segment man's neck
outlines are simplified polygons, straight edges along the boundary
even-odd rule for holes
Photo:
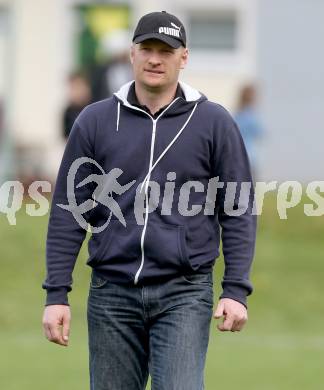
[[[177,88],[177,83],[173,86],[164,91],[158,90],[153,90],[155,89],[149,90],[145,89],[140,86],[135,81],[135,92],[138,100],[141,105],[145,105],[150,111],[154,115],[160,108],[165,106],[171,103],[175,96]]]

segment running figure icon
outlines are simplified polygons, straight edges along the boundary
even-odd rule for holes
[[[112,195],[114,193],[120,195],[127,191],[137,180],[134,180],[127,184],[123,186],[118,183],[117,178],[124,172],[118,168],[114,168],[110,172],[101,175],[97,174],[91,174],[77,185],[76,188],[78,188],[90,183],[93,182],[97,183],[97,186],[93,193],[93,197],[94,201],[102,204],[109,208],[112,212],[124,226],[126,226],[126,222],[123,215],[121,210],[118,204],[114,199]]]

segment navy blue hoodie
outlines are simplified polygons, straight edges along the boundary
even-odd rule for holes
[[[256,216],[252,215],[253,185],[246,209],[241,215],[229,215],[225,210],[225,195],[228,182],[237,182],[239,187],[242,182],[252,182],[249,162],[242,138],[236,124],[230,115],[221,105],[208,101],[206,97],[185,83],[179,82],[185,97],[177,97],[155,118],[144,110],[129,103],[127,97],[132,82],[126,84],[112,97],[89,105],[80,114],[74,124],[65,149],[54,190],[49,221],[46,248],[47,276],[41,287],[47,290],[46,305],[57,304],[68,304],[67,294],[72,288],[72,272],[89,223],[93,231],[88,244],[89,256],[87,263],[111,282],[135,284],[152,283],[184,274],[211,271],[219,253],[219,245],[222,238],[225,267],[221,297],[232,298],[247,306],[246,298],[253,290],[249,277],[254,252],[256,228]],[[217,178],[226,185],[218,190],[215,202],[208,203],[206,194],[210,178]],[[81,161],[76,172],[73,186],[67,184],[67,176],[75,161]],[[134,205],[142,193],[143,207],[142,219],[138,220]],[[184,211],[179,201],[184,189],[190,189],[187,206]],[[150,200],[154,181],[160,189],[161,197]],[[84,224],[76,220],[74,212],[78,212],[82,203],[84,207],[81,211]],[[118,176],[118,184],[106,175],[114,169]],[[164,191],[168,195],[173,194],[173,201],[162,203]],[[234,210],[240,207],[237,193],[234,198]],[[100,188],[98,177],[108,178]],[[116,191],[107,193],[107,189]]]

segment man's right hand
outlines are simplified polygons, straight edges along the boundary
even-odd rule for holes
[[[58,344],[64,346],[68,346],[68,340],[70,328],[71,314],[70,310],[70,306],[66,305],[49,305],[45,307],[42,322],[44,331],[46,338],[50,341]]]

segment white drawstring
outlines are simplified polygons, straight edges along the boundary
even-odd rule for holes
[[[191,113],[185,123],[182,127],[177,134],[169,144],[167,147],[159,157],[148,172],[143,181],[140,190],[140,192],[142,192],[143,186],[145,183],[148,177],[152,171],[168,150],[173,144],[180,135],[187,125],[196,109],[198,103],[196,103]]]
[[[120,101],[118,101],[117,112],[117,116],[116,131],[120,130],[119,129],[119,125],[120,115]]]

